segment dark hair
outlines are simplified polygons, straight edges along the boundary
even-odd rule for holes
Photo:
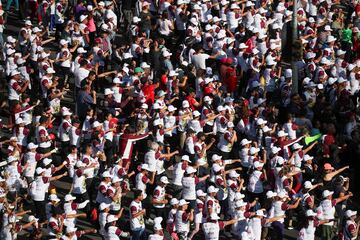
[[[206,136],[203,132],[199,132],[197,135],[197,139],[198,137],[199,139],[204,136]]]
[[[87,60],[83,59],[81,59],[80,64],[80,66],[84,66],[88,64]]]
[[[138,189],[134,189],[133,191],[134,195],[134,199],[137,199],[142,193],[142,191]]]
[[[39,122],[41,124],[42,124],[48,121],[48,117],[44,116],[41,116]]]
[[[85,153],[88,148],[92,148],[91,144],[86,144],[86,145],[83,150],[83,153]]]

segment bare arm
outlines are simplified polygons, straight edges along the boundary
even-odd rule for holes
[[[344,201],[353,196],[353,194],[351,193],[348,194],[338,198],[334,199],[336,201],[336,205],[337,204]]]
[[[345,166],[345,167],[339,169],[333,172],[329,173],[325,175],[325,179],[329,180],[330,178],[330,180],[337,175],[345,170],[349,168],[349,166]]]

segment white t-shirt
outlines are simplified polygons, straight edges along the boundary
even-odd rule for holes
[[[196,69],[201,69],[206,70],[206,60],[209,59],[210,55],[203,53],[198,53],[193,55],[191,60],[194,65]]]
[[[134,218],[131,216],[137,213],[143,209],[142,207],[142,203],[140,202],[132,201],[130,205],[130,224],[131,230],[133,230],[144,229],[145,227],[144,219],[143,215],[137,216],[139,217]]]
[[[170,20],[166,19],[162,20],[160,19],[158,20],[159,28],[159,33],[163,35],[168,36],[171,32],[172,22]]]
[[[81,82],[89,76],[90,71],[84,68],[78,68],[75,72],[75,83],[76,87],[81,88]]]

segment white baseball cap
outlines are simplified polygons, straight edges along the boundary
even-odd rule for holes
[[[220,112],[227,110],[221,105],[217,107],[217,111]]]
[[[289,135],[285,132],[286,131],[280,130],[277,135],[278,137],[282,137],[287,136]]]
[[[108,204],[104,202],[102,203],[101,203],[99,207],[101,211],[105,209],[110,207],[110,204]]]
[[[307,154],[305,155],[304,156],[304,161],[308,161],[313,159],[314,157],[311,156]]]
[[[274,146],[271,148],[272,153],[274,154],[278,153],[281,149],[281,148]]]
[[[260,148],[252,147],[250,149],[250,154],[253,155],[256,153],[258,153],[260,150]]]
[[[259,120],[258,118],[256,122],[257,124],[258,125],[266,124],[267,122],[268,121],[261,119],[263,118],[259,118]]]
[[[135,23],[139,23],[141,20],[139,17],[135,16],[134,16],[132,20],[134,24]]]
[[[223,159],[222,158],[222,156],[215,154],[213,154],[211,159],[213,160],[211,161],[215,161]]]
[[[207,192],[210,193],[216,193],[220,190],[219,189],[214,187],[215,186],[210,185],[212,186],[208,187]]]
[[[15,122],[16,124],[20,124],[24,123],[23,119],[21,118],[17,118]]]
[[[176,198],[172,198],[170,201],[170,205],[173,205],[171,206],[179,204],[179,200]]]
[[[220,172],[223,168],[219,165],[218,164],[214,164],[212,167],[213,172],[216,173]]]
[[[266,192],[266,196],[269,200],[269,198],[273,198],[273,197],[277,196],[277,193],[270,190],[271,191]]]
[[[106,88],[104,91],[104,95],[107,95],[114,94],[114,93],[110,88]]]
[[[254,165],[254,168],[260,168],[261,166],[261,169],[264,165],[265,164],[259,161],[255,161],[253,165]]]
[[[322,197],[325,198],[329,196],[333,195],[334,192],[333,191],[325,190],[324,190],[322,194]]]
[[[279,191],[281,192],[277,193],[277,196],[280,198],[284,198],[288,196],[286,192],[284,191]]]
[[[142,62],[140,65],[140,67],[144,69],[145,68],[149,68],[152,67],[148,64],[146,63],[148,62]]]
[[[195,110],[193,113],[194,118],[195,117],[199,117],[201,115],[199,111]]]
[[[233,171],[230,171],[229,176],[231,178],[236,178],[240,176],[240,174],[238,174],[235,170],[231,170]]]
[[[309,181],[306,181],[304,184],[304,188],[306,189],[310,189],[313,188],[313,184]]]
[[[81,54],[82,53],[87,53],[87,52],[83,47],[79,47],[77,50],[77,53]]]
[[[235,201],[240,200],[246,197],[245,196],[245,195],[240,192],[236,192],[234,197]]]
[[[353,217],[351,216],[357,215],[357,211],[348,210],[345,212],[345,216],[348,218]]]
[[[185,99],[182,103],[182,107],[184,108],[188,108],[190,106],[188,101],[186,100]]]
[[[103,179],[104,178],[108,177],[111,178],[112,176],[109,171],[104,171],[102,174]]]
[[[190,166],[189,165],[186,169],[186,173],[189,174],[191,174],[197,172],[197,170]]]
[[[286,69],[285,72],[285,78],[291,78],[292,76],[292,69]]]
[[[28,149],[33,149],[38,148],[38,145],[37,145],[32,142],[30,142],[27,146]]]
[[[45,173],[45,169],[43,168],[39,167],[37,168],[36,169],[36,173],[39,175],[43,173],[44,171]]]
[[[169,184],[168,178],[166,176],[162,176],[160,179],[160,182],[167,184]]]
[[[245,138],[242,140],[241,140],[240,144],[243,146],[249,144],[250,144],[253,142]]]
[[[52,201],[54,201],[59,202],[60,200],[56,194],[50,194],[49,196],[49,200]]]
[[[107,218],[107,222],[110,223],[118,220],[118,218],[114,215],[108,215]]]
[[[141,106],[142,109],[148,109],[148,105],[145,103],[144,102]]]
[[[11,75],[12,77],[16,75],[19,75],[21,73],[19,71],[15,70],[14,69],[11,73]]]
[[[180,206],[181,206],[189,204],[190,203],[185,200],[186,199],[181,199],[178,204]]]
[[[227,125],[228,128],[234,128],[234,126],[233,122],[228,122]]]
[[[98,127],[103,125],[99,122],[97,121],[94,121],[94,123],[92,125],[93,128],[97,128]]]
[[[68,194],[66,195],[65,196],[65,201],[67,202],[73,200],[74,200],[77,198],[71,195],[72,194]]]
[[[317,214],[311,209],[310,209],[306,211],[306,216],[309,217],[316,216]]]
[[[292,148],[295,150],[303,148],[303,146],[298,143],[295,143]]]
[[[328,25],[326,25],[324,29],[326,31],[332,31],[331,27]]]
[[[60,41],[60,45],[63,45],[68,44],[68,41],[64,39],[61,39]]]
[[[207,194],[202,190],[200,189],[196,191],[196,195],[199,197],[205,197]]]
[[[188,161],[186,162],[191,162],[189,156],[187,155],[183,155],[181,158],[181,160]]]
[[[46,166],[52,163],[52,159],[46,158],[44,158],[43,161],[44,166]]]
[[[247,203],[241,200],[240,201],[236,201],[235,206],[237,208],[243,207],[247,205]]]
[[[166,57],[172,56],[172,52],[171,54],[170,52],[166,50],[163,52],[163,56]]]
[[[146,170],[150,171],[148,170],[150,170],[149,165],[144,163],[144,164],[141,165],[141,169]]]
[[[177,110],[177,108],[172,105],[169,105],[167,110],[170,112],[173,112]]]
[[[263,210],[257,210],[255,214],[255,215],[264,217],[265,215]]]

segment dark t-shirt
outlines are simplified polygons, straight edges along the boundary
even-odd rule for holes
[[[93,103],[93,99],[89,94],[82,90],[81,90],[78,95],[77,100],[77,105],[78,113],[79,117],[85,117],[86,115],[87,110],[91,107]]]
[[[144,13],[146,12],[142,12],[140,13],[141,23],[141,30],[143,31],[152,29],[151,28],[151,18],[152,16],[150,12]],[[150,19],[147,18],[150,17]]]

